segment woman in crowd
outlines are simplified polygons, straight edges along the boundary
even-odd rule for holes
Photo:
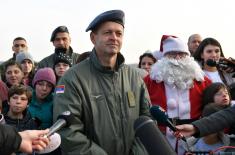
[[[8,88],[9,88],[14,85],[17,85],[22,84],[23,74],[22,69],[20,65],[14,61],[10,61],[6,64],[4,73],[5,77],[4,75],[4,81],[6,84]]]
[[[147,51],[139,57],[139,61],[138,68],[139,68],[146,70],[149,74],[151,66],[157,61],[156,59],[151,52]]]
[[[33,87],[32,86],[32,81],[34,76],[35,68],[33,59],[30,53],[26,52],[19,52],[21,53],[17,54],[16,58],[16,62],[20,64],[23,72],[24,76],[22,81],[24,85],[29,86]]]
[[[212,82],[221,82],[228,86],[232,83],[234,82],[232,75],[226,72],[225,73],[226,68],[222,68],[217,66],[212,63],[209,63],[212,61],[219,62],[224,56],[221,45],[220,44],[216,39],[212,38],[206,38],[201,42],[194,55],[195,60],[197,60],[200,65],[208,78],[212,80]]]

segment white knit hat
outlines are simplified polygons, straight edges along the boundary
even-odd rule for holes
[[[164,35],[163,34],[161,41],[160,51],[164,52],[163,53],[163,56],[168,53],[171,52],[183,52],[188,54],[189,56],[190,54],[190,52],[188,50],[187,44],[183,42],[180,38],[174,36]]]

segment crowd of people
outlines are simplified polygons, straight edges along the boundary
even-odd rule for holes
[[[53,53],[36,63],[28,49],[27,39],[20,37],[14,38],[12,47],[14,56],[0,65],[0,111],[4,116],[6,124],[14,127],[14,132],[22,132],[26,130],[43,130],[43,134],[55,122],[57,117],[65,111],[69,111],[75,116],[70,126],[59,131],[62,140],[60,148],[48,154],[77,155],[81,154],[118,155],[143,155],[148,154],[141,141],[135,135],[133,127],[134,122],[142,115],[151,116],[149,110],[151,106],[157,105],[162,107],[166,112],[170,120],[183,134],[187,128],[192,129],[191,135],[195,134],[193,122],[226,108],[232,107],[235,101],[235,76],[235,60],[231,58],[225,59],[220,43],[214,38],[203,38],[198,34],[194,34],[189,37],[187,44],[178,37],[171,35],[162,35],[159,51],[152,52],[148,50],[139,57],[139,62],[137,67],[130,66],[125,64],[125,59],[120,52],[123,40],[125,23],[124,18],[124,12],[120,10],[111,10],[99,14],[87,27],[86,32],[90,31],[90,40],[94,46],[92,50],[79,54],[74,52],[71,46],[71,40],[68,28],[64,26],[57,27],[52,33],[50,40],[55,48]],[[178,138],[173,131],[164,124],[158,124],[169,143],[177,154],[181,155],[191,151],[211,151],[223,146],[234,145],[231,136],[234,132],[232,127],[226,128],[201,138],[191,136],[186,143]],[[15,150],[15,154],[24,154]]]

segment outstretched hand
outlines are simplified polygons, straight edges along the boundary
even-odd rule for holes
[[[19,132],[20,136],[21,136],[22,140],[19,150],[26,153],[31,153],[34,151],[32,150],[39,151],[40,151],[44,149],[49,143],[49,139],[45,136],[43,136],[49,132],[48,128],[47,130],[28,130],[21,132]]]
[[[196,129],[193,125],[189,124],[184,124],[182,125],[177,125],[176,127],[179,132],[180,133],[184,136],[187,137],[191,136],[196,133],[197,130]],[[178,136],[176,135],[175,135],[176,137]]]

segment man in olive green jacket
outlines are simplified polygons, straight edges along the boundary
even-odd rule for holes
[[[112,10],[103,13],[96,17],[87,28],[87,31],[91,30],[90,37],[94,47],[89,58],[68,70],[61,79],[55,91],[54,110],[54,121],[61,112],[69,110],[76,116],[70,127],[62,129],[60,133],[62,141],[61,147],[63,154],[68,155],[141,155],[148,154],[140,140],[135,137],[133,126],[135,120],[141,115],[149,115],[149,109],[150,101],[148,93],[144,83],[137,71],[124,64],[124,58],[120,52],[123,38],[124,24],[124,13],[120,10]]]

